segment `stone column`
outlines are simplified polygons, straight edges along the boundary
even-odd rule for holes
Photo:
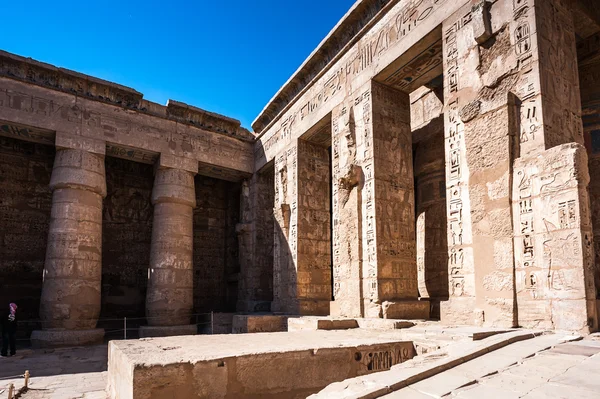
[[[194,174],[186,170],[163,167],[157,167],[152,198],[154,211],[148,283],[146,298],[146,312],[148,327],[140,328],[140,337],[196,334],[196,326],[189,323],[193,308],[193,209],[196,205],[194,182]]]
[[[106,195],[106,186],[104,156],[77,149],[64,149],[58,148],[53,168],[50,186],[53,191],[52,208],[43,280],[40,310],[43,330],[33,332],[31,339],[35,346],[81,345],[103,341],[104,330],[96,328],[101,306],[102,200]]]
[[[276,158],[275,169],[275,206],[274,211],[275,223],[274,272],[274,294],[273,311],[291,314],[312,315],[329,315],[331,295],[331,273],[329,193],[329,157],[327,149],[303,140],[298,140],[294,145]]]
[[[574,28],[569,3],[561,0],[500,0],[493,3],[482,1],[466,6],[443,23],[446,153],[447,164],[446,179],[448,192],[450,300],[442,306],[442,321],[480,324],[497,327],[519,326],[575,330],[585,330],[596,324],[593,274],[589,259],[592,245],[587,188],[588,176],[584,153]]]
[[[429,314],[429,302],[418,301],[415,231],[412,143],[410,124],[410,105],[408,95],[386,87],[375,82],[369,82],[350,97],[346,104],[334,111],[333,120],[334,241],[337,246],[334,250],[334,302],[340,301],[342,315],[353,313],[367,317],[404,318],[427,318]],[[348,286],[350,290],[338,289],[338,283]],[[358,288],[355,281],[363,281]],[[358,220],[360,225],[353,224]]]

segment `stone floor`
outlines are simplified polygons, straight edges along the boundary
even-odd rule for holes
[[[8,358],[0,358],[0,398],[6,398],[8,385],[12,382],[17,389],[23,386],[24,378],[10,378],[22,374],[28,369],[31,377],[28,391],[20,397],[24,399],[72,399],[76,398],[91,399],[106,399],[107,344],[89,347],[57,349],[51,350],[26,350],[18,351],[16,356]]]
[[[569,399],[573,398],[582,399],[600,398],[600,335],[591,335],[580,341],[564,343],[538,353],[514,364],[502,367],[502,350],[493,352],[489,354],[384,396],[384,398],[421,399],[442,398],[473,399]],[[469,374],[469,370],[486,370],[491,362],[499,369],[484,377],[473,379]],[[507,352],[516,347],[513,345],[505,348]],[[520,344],[527,344],[526,340]]]
[[[591,335],[579,341],[561,344],[553,348],[539,352],[516,363],[508,359],[511,352],[525,352],[522,347],[534,341],[524,341],[493,352],[383,397],[390,398],[415,399],[447,398],[470,399],[510,399],[514,398],[541,399],[600,398],[600,335]],[[46,350],[22,350],[14,358],[0,358],[0,398],[6,397],[8,384],[12,382],[17,387],[22,387],[23,379],[9,377],[22,374],[28,369],[31,374],[30,389],[20,397],[26,399],[106,399],[107,346],[101,345],[93,347]],[[487,369],[486,363],[494,363],[490,369],[498,369],[489,375],[471,379],[468,371]],[[507,359],[506,366],[502,365],[503,359]]]

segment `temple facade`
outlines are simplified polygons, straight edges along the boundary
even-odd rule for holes
[[[597,330],[600,307],[600,11],[593,0],[359,0],[266,106],[247,131],[236,120],[171,100],[165,107],[146,100],[133,89],[0,51],[0,301],[18,301],[29,318],[40,320],[31,338],[40,342],[93,342],[103,337],[102,318],[146,317],[140,336],[195,333],[192,315],[202,312],[329,316],[349,318],[438,319],[444,324],[554,329],[587,332]]]

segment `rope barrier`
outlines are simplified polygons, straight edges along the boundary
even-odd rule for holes
[[[125,317],[120,318],[97,318],[81,319],[77,319],[77,321],[96,321],[100,322],[105,321],[123,321]],[[139,320],[158,319],[165,318],[165,316],[152,316],[148,317],[126,317],[128,321],[133,320]],[[27,319],[25,320],[19,320],[19,323],[55,323],[55,321],[46,321],[39,319]],[[213,313],[193,313],[186,315],[177,315],[180,316],[186,317],[199,316],[208,316]]]

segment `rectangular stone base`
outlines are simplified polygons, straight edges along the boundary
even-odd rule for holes
[[[194,324],[190,325],[172,326],[141,326],[139,329],[139,338],[158,337],[178,336],[197,335],[197,326]]]
[[[288,318],[288,331],[315,330],[341,330],[358,328],[359,326],[356,319],[350,319],[321,317],[305,316],[303,317],[292,317]]]
[[[403,300],[391,302],[387,301],[382,303],[383,319],[406,319],[410,320],[421,319],[425,320],[430,318],[430,305],[429,301],[411,300]]]
[[[287,331],[287,322],[288,316],[282,315],[234,315],[232,322],[232,333],[236,334],[245,333],[276,332]]]
[[[229,335],[200,335],[188,337],[172,337],[141,340],[115,341],[109,342],[108,381],[108,393],[112,399],[192,398],[304,398],[333,382],[388,369],[415,356],[415,349],[411,341],[400,341],[396,332],[378,334],[374,337],[372,332],[355,329],[343,331],[307,331],[276,333]]]
[[[46,330],[36,330],[31,333],[31,343],[34,348],[62,347],[67,346],[80,346],[98,344],[103,342],[105,332],[104,329],[76,330],[57,330],[50,329]]]

